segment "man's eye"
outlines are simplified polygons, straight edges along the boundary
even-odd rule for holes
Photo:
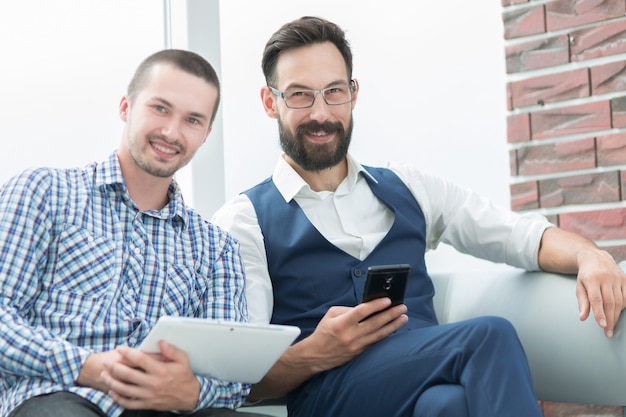
[[[311,96],[311,92],[309,91],[303,90],[299,90],[297,91],[293,91],[288,93],[288,96],[291,97],[307,97]]]
[[[340,87],[333,87],[326,90],[326,94],[342,94],[344,91],[344,89]]]
[[[159,112],[163,113],[167,111],[166,110],[165,107],[164,107],[160,105],[155,105],[155,109]]]
[[[192,124],[198,124],[201,122],[198,119],[194,118],[189,118],[188,121]]]

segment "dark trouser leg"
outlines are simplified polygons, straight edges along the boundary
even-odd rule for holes
[[[417,400],[412,417],[468,417],[469,415],[465,390],[462,385],[436,385],[424,391]]]
[[[68,392],[57,392],[31,398],[23,403],[8,416],[10,417],[106,417],[104,413],[99,408],[89,401],[75,394]],[[239,413],[234,410],[218,408],[207,408],[191,414],[184,414],[189,417],[268,417],[268,415],[253,413]],[[176,413],[140,410],[125,410],[121,417],[178,417],[181,415]]]
[[[89,401],[79,396],[69,392],[57,392],[49,394],[33,397],[27,400],[16,409],[8,415],[11,417],[56,417],[60,416],[67,417],[105,417],[105,414],[99,408]]]
[[[221,408],[207,408],[188,414],[182,414],[182,416],[189,417],[271,417],[267,414],[249,413],[239,412],[231,409]],[[181,414],[169,412],[162,412],[147,410],[136,411],[134,410],[126,410],[120,417],[180,417]]]
[[[542,415],[537,403],[525,354],[513,327],[508,321],[497,317],[482,317],[457,323],[419,328],[410,321],[404,328],[411,330],[401,331],[372,346],[348,364],[316,376],[301,388],[288,396],[290,415],[296,417],[338,416],[355,415],[362,417],[407,417],[412,416],[418,400],[426,390],[438,385],[460,385],[464,388],[467,400],[468,415],[472,417],[538,417]]]

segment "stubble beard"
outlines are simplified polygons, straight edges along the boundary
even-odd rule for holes
[[[183,161],[183,163],[172,166],[161,166],[151,163],[147,156],[147,152],[142,153],[137,151],[133,146],[129,146],[129,152],[131,157],[137,166],[143,171],[150,175],[161,178],[171,178],[181,168],[189,162],[189,160]],[[168,143],[173,143],[168,138],[161,135],[148,135],[146,138],[146,148],[151,148],[150,142],[154,139],[158,139]],[[179,144],[174,143],[180,147]]]

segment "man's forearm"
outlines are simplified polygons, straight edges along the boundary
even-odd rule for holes
[[[600,252],[604,252],[592,241],[578,234],[554,227],[545,230],[541,240],[538,258],[540,268],[545,271],[568,274],[574,274],[578,273],[580,257],[585,255],[585,250],[600,256],[606,256],[606,252],[600,255]]]
[[[306,354],[307,348],[306,339],[286,349],[287,350],[259,383],[253,385],[248,400],[255,401],[270,398],[282,397],[305,382],[322,369],[318,369],[318,360]]]

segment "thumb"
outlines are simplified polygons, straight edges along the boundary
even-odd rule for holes
[[[159,340],[159,347],[161,355],[168,361],[178,362],[187,364],[189,362],[187,354],[183,351],[179,349],[175,346],[168,343],[164,340]]]

